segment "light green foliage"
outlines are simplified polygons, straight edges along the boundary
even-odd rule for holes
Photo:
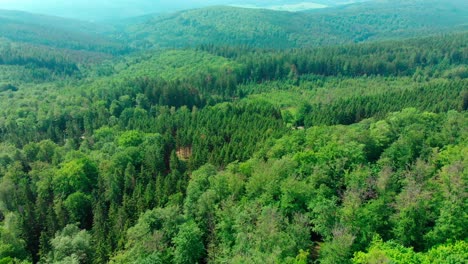
[[[135,147],[139,145],[143,142],[143,136],[141,132],[139,131],[131,130],[133,131],[128,131],[124,133],[118,138],[118,142],[119,146],[126,147]]]
[[[131,66],[123,70],[119,75],[123,77],[138,76],[159,76],[163,79],[168,80],[173,80],[184,79],[201,75],[205,78],[209,78],[217,73],[224,73],[235,70],[238,66],[235,62],[220,56],[216,56],[207,52],[195,52],[191,50],[173,50],[171,51],[165,51],[156,53],[142,61],[141,58],[132,58],[130,57],[128,62]]]
[[[467,192],[468,182],[468,174],[466,169],[468,149],[466,145],[457,147],[457,153],[450,158],[450,163],[442,168],[436,180],[440,187],[438,195],[441,195],[442,200],[440,207],[440,212],[435,225],[434,229],[427,233],[426,237],[430,245],[436,245],[440,243],[450,242],[453,243],[458,240],[464,240],[468,235],[466,228],[468,224],[468,206],[466,202],[468,196]],[[449,148],[448,150],[444,151],[440,154],[443,157],[454,150]]]
[[[172,247],[173,240],[179,232],[180,225],[185,221],[180,215],[179,209],[175,207],[168,207],[163,209],[159,208],[148,211],[141,215],[136,224],[127,231],[127,241],[125,247],[126,250],[116,255],[111,261],[111,263],[142,263],[139,261],[149,261],[154,258],[159,261],[162,261],[172,257],[173,251]],[[182,247],[184,246],[181,240]],[[190,232],[186,230],[183,232]]]
[[[307,238],[308,230],[307,223],[308,219],[302,215],[297,215],[290,221],[283,217],[278,209],[271,207],[264,207],[262,208],[258,205],[247,208],[243,207],[239,208],[238,215],[234,216],[234,221],[232,226],[223,226],[223,228],[229,228],[236,233],[233,241],[223,241],[234,243],[229,246],[229,244],[219,244],[217,250],[222,254],[215,257],[220,261],[232,259],[232,263],[261,263],[262,261],[275,262],[282,262],[289,261],[290,258],[298,254],[300,249],[310,246]],[[257,215],[259,210],[261,215]],[[221,224],[227,224],[226,222]]]
[[[19,217],[14,213],[8,213],[0,226],[0,263],[9,263],[9,261],[14,261],[20,263],[23,259],[25,264],[27,260],[30,260],[30,256],[26,249],[26,243],[20,236],[20,228]]]
[[[96,183],[98,171],[94,163],[85,157],[81,159],[75,160],[65,163],[54,178],[54,190],[57,195],[61,195],[66,196],[74,192],[79,191],[85,193],[90,193],[95,185]]]
[[[334,263],[350,263],[349,259],[352,251],[351,248],[353,244],[355,238],[346,228],[337,226],[332,230],[333,238],[329,241],[320,244],[320,255],[321,263],[331,264]]]
[[[371,244],[368,253],[360,252],[355,253],[353,260],[352,258],[353,263],[358,264],[387,263],[406,264],[406,263],[423,264],[428,264],[433,263],[437,264],[448,263],[465,263],[468,259],[467,249],[468,249],[466,241],[458,241],[454,243],[449,243],[437,246],[425,253],[415,253],[412,248],[406,248],[392,241],[387,242],[383,242],[380,238],[376,237]]]
[[[184,212],[188,217],[196,219],[201,222],[208,221],[206,213],[209,213],[209,210],[213,209],[213,204],[215,197],[211,197],[208,195],[217,195],[213,193],[207,192],[210,186],[209,178],[213,177],[216,173],[216,169],[211,165],[205,165],[196,171],[192,174],[192,178],[187,188],[187,196],[185,200],[184,207]]]
[[[51,245],[53,249],[50,255],[47,262],[52,263],[92,263],[93,255],[93,247],[91,239],[91,235],[85,230],[81,230],[75,225],[67,225],[63,230],[57,233],[55,237],[51,241]]]
[[[413,178],[416,175],[405,175],[408,177],[405,181],[405,185],[403,189],[396,199],[396,205],[397,213],[393,215],[391,220],[394,220],[394,229],[393,231],[398,242],[406,246],[411,245],[419,250],[423,248],[423,240],[421,235],[427,232],[426,227],[430,216],[426,213],[429,209],[430,193],[425,189],[423,185]]]
[[[313,186],[306,181],[300,180],[293,178],[288,178],[281,183],[281,189],[280,208],[288,215],[292,215],[296,213],[301,213],[305,212],[307,207],[307,203],[311,200],[311,196],[315,193],[314,192]]]
[[[186,207],[187,213],[194,216],[197,221],[206,229],[210,230],[210,226],[214,226],[217,239],[213,241],[208,250],[209,258],[215,261],[226,261],[231,260],[235,263],[251,262],[256,263],[266,260],[276,262],[292,261],[292,256],[296,256],[300,249],[305,249],[309,246],[308,239],[309,228],[308,223],[308,218],[304,215],[290,209],[294,204],[287,205],[286,200],[290,202],[289,198],[283,198],[284,209],[280,209],[275,206],[275,197],[281,195],[282,189],[274,186],[275,179],[279,182],[284,180],[289,169],[288,161],[278,161],[277,164],[270,164],[254,163],[258,168],[252,172],[252,177],[247,179],[237,172],[243,164],[232,164],[228,171],[215,174],[212,168],[206,166],[195,172],[189,185]],[[291,213],[290,219],[283,216],[283,210]],[[251,200],[247,203],[239,201],[240,196]],[[285,197],[292,197],[288,190],[283,189]],[[263,178],[268,175],[276,178]],[[253,196],[253,192],[257,192],[258,196]],[[196,202],[193,197],[199,197]],[[266,167],[272,169],[265,171]],[[197,207],[193,207],[194,202]]]
[[[105,144],[108,144],[114,141],[115,136],[116,132],[115,130],[109,127],[102,127],[99,129],[94,131],[93,137],[94,143],[94,147],[97,149],[103,149]]]
[[[281,194],[281,182],[285,180],[293,171],[295,163],[291,160],[287,158],[283,158],[285,159],[271,161],[266,163],[262,162],[258,163],[249,180],[246,186],[246,194],[251,200],[255,199],[264,204],[269,204],[275,201]]]
[[[374,141],[375,141],[377,146],[383,149],[387,147],[388,145],[392,140],[393,134],[392,136],[392,131],[390,130],[390,126],[386,121],[382,120],[382,121],[375,122],[377,123],[371,125],[370,131],[370,135]]]
[[[369,249],[369,253],[365,253],[361,252],[356,253],[353,259],[353,263],[360,264],[383,263],[405,263],[412,264],[421,263],[422,259],[410,248],[406,248],[396,243],[392,242],[388,242],[384,243],[380,238],[376,237],[373,241]]]
[[[143,162],[144,166],[148,169],[148,171],[154,174],[164,171],[165,164],[164,163],[164,141],[163,137],[159,134],[150,134],[145,136],[145,139],[141,147],[142,147],[144,153],[143,156]]]
[[[204,247],[202,239],[202,231],[198,227],[195,222],[191,221],[181,224],[178,234],[173,238],[173,242],[175,246],[174,253],[174,263],[178,264],[182,264],[199,263],[204,253]]]
[[[448,263],[452,264],[459,263],[465,263],[468,259],[468,243],[462,240],[454,243],[449,243],[443,244],[433,248],[428,252],[424,254],[425,258],[423,263],[432,263],[437,264]]]

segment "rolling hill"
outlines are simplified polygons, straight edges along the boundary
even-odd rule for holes
[[[109,53],[123,53],[127,50],[124,45],[117,43],[105,34],[114,30],[111,26],[58,17],[35,14],[26,12],[6,10],[0,10],[0,36],[13,41],[37,45],[43,45],[51,47]]]
[[[169,14],[148,15],[129,19],[124,19],[111,23],[95,23],[16,11],[0,10],[0,36],[12,41],[58,48],[90,51],[111,54],[124,54],[133,49],[142,50],[150,48],[193,47],[204,44],[227,45],[282,49],[354,43],[428,35],[468,29],[468,4],[460,0],[437,1],[433,0],[425,1],[388,1],[384,0],[346,5],[339,5],[344,1],[315,1],[333,7],[316,9],[305,12],[297,12],[275,11],[266,9],[219,6],[188,10]],[[295,1],[273,1],[277,7]],[[265,6],[266,2],[260,1],[256,6]]]
[[[126,37],[134,47],[178,47],[195,46],[208,43],[222,45],[243,45],[267,48],[283,48],[331,45],[427,35],[467,29],[468,5],[464,2],[459,0],[437,1],[378,1],[366,3],[359,3],[296,13],[222,6],[184,11],[168,15],[158,15],[141,22],[126,27]]]
[[[306,3],[310,6],[316,4],[331,6],[356,2],[369,1],[367,0],[207,0],[199,1],[193,0],[189,1],[185,0],[160,0],[156,1],[150,0],[105,0],[93,1],[92,6],[88,0],[73,0],[67,1],[45,0],[38,1],[22,0],[4,0],[0,2],[0,9],[4,9],[21,10],[31,12],[92,21],[118,20],[124,18],[143,15],[150,13],[166,13],[178,11],[186,9],[199,8],[216,5],[240,5],[265,8],[268,7],[282,7]]]

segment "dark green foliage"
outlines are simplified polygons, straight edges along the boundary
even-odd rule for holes
[[[68,196],[64,202],[64,206],[67,210],[70,217],[70,221],[73,222],[81,223],[81,227],[90,228],[92,223],[92,210],[92,206],[91,202],[92,202],[91,196],[84,194],[80,192],[76,192]]]
[[[462,100],[459,95],[468,88],[468,82],[465,80],[456,80],[454,81],[445,81],[433,83],[426,83],[417,85],[414,89],[409,90],[391,91],[384,93],[371,95],[367,96],[363,95],[340,99],[326,105],[320,103],[312,105],[307,112],[304,123],[307,126],[326,124],[351,124],[370,117],[381,117],[387,113],[396,111],[406,107],[414,107],[434,112],[444,112],[451,109],[457,109],[457,106]],[[444,97],[444,101],[439,99]]]
[[[15,92],[19,89],[17,87],[11,84],[4,84],[0,85],[0,92],[11,91]]]

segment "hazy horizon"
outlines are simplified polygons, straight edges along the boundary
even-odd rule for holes
[[[153,13],[162,13],[194,8],[216,5],[228,5],[255,8],[268,8],[276,10],[298,11],[306,9],[321,8],[341,4],[366,1],[366,0],[298,0],[259,0],[255,1],[251,0],[190,0],[162,0],[158,1],[146,0],[102,0],[98,1],[80,0],[63,1],[51,0],[44,0],[40,1],[34,0],[0,0],[0,9],[14,10],[30,12],[64,17],[87,20],[100,20],[126,18]]]

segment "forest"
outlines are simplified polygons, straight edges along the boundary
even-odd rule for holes
[[[179,48],[192,47],[207,43],[208,38],[210,44],[278,49],[285,49],[336,45],[421,36],[454,31],[464,31],[468,30],[466,12],[468,8],[465,0],[426,0],[422,1],[414,0],[380,0],[357,4],[293,13],[259,9],[248,9],[220,6],[183,11],[171,14],[161,14],[155,15],[138,23],[124,24],[123,30],[130,39],[129,43],[133,48],[144,47],[162,47]]]
[[[253,30],[247,26],[232,38],[230,29],[218,28],[225,37],[210,35],[204,40],[193,39],[192,45],[173,46],[170,33],[156,46],[158,33],[172,28],[166,25],[155,31],[137,24],[129,25],[118,38],[114,34],[121,26],[94,28],[87,23],[69,21],[53,34],[42,39],[35,26],[36,16],[22,20],[28,37],[1,35],[0,42],[0,263],[177,263],[287,263],[291,264],[332,263],[467,263],[468,254],[468,33],[452,23],[467,15],[463,8],[460,18],[454,18],[444,26],[455,29],[444,33],[412,28],[389,29],[380,22],[373,22],[383,36],[356,41],[355,36],[330,33],[344,39],[333,44],[320,42],[291,45],[289,37],[267,27],[259,32],[273,32],[271,36],[235,38]],[[173,18],[186,26],[215,32],[193,23],[201,20],[199,13],[211,13],[218,9],[235,20],[239,14],[264,15],[272,11],[215,7],[174,14],[171,18],[155,18],[171,25]],[[345,17],[327,10],[299,13],[334,25]],[[362,3],[337,8],[359,23],[364,18],[351,15],[366,4]],[[399,16],[383,18],[402,24],[407,13],[401,12]],[[18,24],[11,22],[0,31],[12,33]],[[409,11],[422,3],[415,1],[400,8]],[[386,10],[387,6],[374,3],[367,10]],[[47,41],[63,34],[70,37],[52,44]],[[48,29],[58,18],[51,18],[39,26]],[[20,21],[8,11],[8,21]],[[454,11],[440,11],[445,16],[452,16]],[[131,34],[148,37],[152,41],[139,39]],[[203,20],[214,28],[220,24]],[[290,13],[278,12],[277,19]],[[204,19],[221,19],[205,14]]]

